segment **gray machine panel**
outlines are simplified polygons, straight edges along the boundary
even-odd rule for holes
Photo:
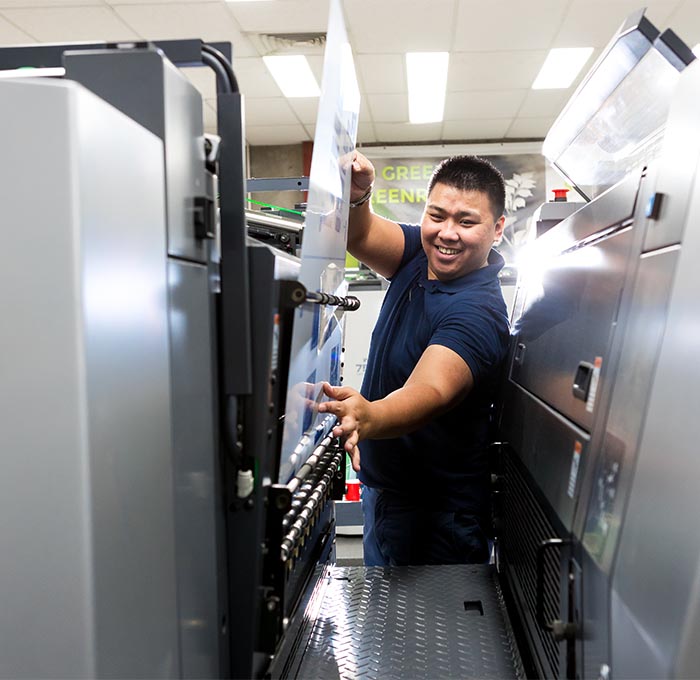
[[[521,317],[517,320],[518,342],[511,369],[511,379],[590,432],[593,421],[599,377],[604,372],[612,332],[618,310],[633,233],[631,229],[624,229],[605,238],[547,261],[538,279],[524,277],[525,295],[528,299]],[[602,224],[610,224],[610,219],[603,219]],[[575,384],[582,386],[576,391]]]
[[[519,386],[511,382],[504,397],[508,405],[508,416],[503,423],[503,434],[508,442],[528,468],[565,527],[570,531],[576,506],[578,484],[587,463],[589,435]]]
[[[697,109],[695,105],[698,96],[696,71],[700,68],[700,64],[696,61],[688,66],[675,91],[666,127],[662,149],[657,189],[661,201],[658,219],[651,221],[645,238],[644,251],[650,251],[679,242],[686,222],[688,206],[687,198],[694,184],[700,155],[700,135],[689,133],[697,124]]]
[[[207,243],[196,239],[194,232],[194,197],[205,195],[205,156],[202,101],[199,92],[173,64],[163,57],[164,81],[165,138],[168,230],[168,255],[192,259],[202,262],[207,260]]]
[[[162,53],[154,49],[132,50],[115,50],[71,52],[65,55],[66,76],[79,82],[159,136],[165,143],[166,187],[168,241],[167,246],[169,255],[205,263],[207,256],[207,244],[195,238],[194,225],[194,197],[205,195],[203,120],[201,96],[196,89]]]
[[[698,359],[698,314],[697,293],[699,282],[697,261],[700,250],[700,231],[695,228],[700,220],[700,178],[696,175],[691,190],[686,219],[679,229],[682,236],[682,247],[673,281],[660,350],[654,371],[644,422],[641,429],[634,480],[624,518],[612,579],[612,629],[613,671],[617,677],[677,677],[677,669],[683,668],[687,678],[698,675],[700,668],[691,666],[693,659],[697,659],[697,641],[700,637],[697,593],[700,580],[700,534],[697,529],[698,505],[697,481],[700,477],[700,458],[697,453],[700,430],[695,394],[700,383],[700,363]],[[700,70],[689,68],[682,86],[700,89]],[[687,129],[688,136],[698,136],[697,125]]]
[[[665,311],[680,250],[679,245],[642,256],[639,261],[629,315],[625,326],[617,373],[611,399],[601,450],[599,467],[592,492],[583,537],[583,544],[592,557],[606,573],[610,572],[622,522],[624,508],[633,479],[638,442],[655,367],[655,362],[665,325]]]
[[[217,578],[217,534],[213,530],[221,513],[217,484],[218,468],[215,424],[217,413],[215,397],[213,343],[213,299],[209,292],[209,272],[205,265],[170,259],[168,263],[170,344],[171,364],[173,449],[175,482],[175,508],[179,625],[183,678],[214,678],[219,673],[219,636],[220,620]]]
[[[0,677],[171,677],[178,674],[172,493],[167,298],[162,143],[152,134],[75,83],[38,80],[0,82],[0,133],[3,162],[0,166],[0,192],[4,221],[2,278],[0,308],[3,317],[0,398],[0,443],[4,464],[1,477],[0,572]]]

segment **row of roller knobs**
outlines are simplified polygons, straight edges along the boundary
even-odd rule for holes
[[[312,292],[308,291],[306,295],[307,302],[312,302],[318,304],[334,306],[340,307],[348,311],[354,311],[360,308],[361,302],[356,296],[346,296],[342,297],[322,292]]]
[[[334,477],[341,464],[343,454],[343,450],[327,450],[320,458],[310,476],[293,495],[290,511],[284,516],[282,524],[285,534],[281,544],[281,558],[283,562],[298,554],[298,549],[304,546],[304,542],[331,492]]]

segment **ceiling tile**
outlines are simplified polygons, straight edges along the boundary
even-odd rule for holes
[[[405,58],[403,54],[375,54],[371,55],[359,54],[355,56],[356,66],[364,93],[396,94],[407,91],[405,64]]]
[[[677,5],[677,9],[668,17],[667,24],[664,28],[668,27],[674,30],[691,48],[700,42],[700,3],[696,0],[685,0]]]
[[[500,0],[487,4],[480,0],[412,0],[409,7],[404,0],[343,0],[348,31],[355,57],[362,97],[359,143],[410,142],[542,136],[585,74],[586,68],[568,90],[531,91],[530,86],[550,47],[596,44],[588,69],[628,12],[638,8],[636,0]],[[328,0],[272,0],[260,3],[229,3],[224,0],[0,0],[0,44],[30,44],[34,42],[61,42],[200,37],[233,42],[234,68],[246,100],[252,137],[258,144],[267,130],[269,143],[295,143],[294,135],[306,140],[315,127],[319,99],[285,99],[258,55],[279,47],[261,39],[257,32],[321,32],[326,30]],[[456,49],[451,55],[445,123],[433,126],[415,126],[404,123],[407,116],[404,52],[410,50],[443,50]],[[646,0],[648,18],[660,29],[672,27],[691,47],[700,42],[700,0]],[[215,78],[209,69],[187,69],[187,75],[208,102],[204,110],[206,125],[214,125]],[[323,49],[304,45],[295,51],[307,55],[315,76],[322,85]]]
[[[358,128],[357,139],[357,143],[360,144],[374,143],[378,141],[376,134],[374,130],[374,125],[368,122],[363,122],[361,121]]]
[[[462,140],[490,140],[503,138],[511,122],[509,119],[477,119],[473,120],[445,121],[443,132],[443,139],[455,141]]]
[[[441,138],[442,123],[432,124],[414,125],[407,123],[397,124],[393,123],[375,123],[374,126],[378,142],[382,142],[386,143],[407,141],[414,142],[435,142]]]
[[[407,96],[402,94],[370,94],[365,97],[368,110],[371,115],[372,119],[375,123],[407,123],[409,119],[408,112],[408,105]]]
[[[320,86],[322,83],[323,74],[324,56],[322,55],[307,55],[307,60],[309,64],[310,68]]]
[[[104,6],[97,7],[89,6],[73,7],[46,7],[26,9],[10,9],[2,10],[2,15],[22,30],[31,35],[40,42],[92,42],[130,40],[135,40],[142,37],[130,28],[110,9]]]
[[[295,125],[300,122],[294,112],[289,105],[287,99],[283,97],[277,97],[275,98],[247,98],[245,105],[246,126],[281,125]]]
[[[671,23],[676,14],[685,6],[689,17],[694,14],[696,21],[700,10],[700,4],[695,0],[648,0],[642,5],[647,8],[645,14],[656,26],[662,30],[670,27],[675,28]]]
[[[455,0],[436,0],[408,3],[404,0],[345,0],[344,5],[349,34],[356,53],[401,53],[409,51],[444,51],[451,49],[455,12]]]
[[[104,7],[105,3],[103,0],[38,0],[34,1],[30,0],[0,0],[0,12],[6,8],[25,8],[38,7],[45,8],[65,6],[97,6]]]
[[[6,46],[11,45],[16,45],[29,44],[34,42],[34,40],[29,34],[22,31],[12,24],[0,16],[0,45]]]
[[[588,0],[574,0],[570,4],[561,27],[554,40],[553,47],[605,47],[628,16],[640,8],[640,3],[635,0],[618,0],[602,2],[592,2]],[[663,31],[673,10],[677,5],[677,0],[668,0],[664,2],[649,0],[644,3],[648,8],[645,14],[656,27]]]
[[[453,49],[457,51],[492,51],[500,49],[517,50],[549,49],[552,41],[558,30],[568,4],[560,0],[536,0],[503,2],[502,0],[486,3],[481,0],[462,0],[458,6],[455,40]]]
[[[359,118],[359,122],[371,122],[372,118],[367,101],[366,102],[366,97],[361,97],[360,103]]]
[[[233,44],[235,56],[258,56],[258,52],[244,36],[222,2],[201,3],[183,3],[127,5],[116,5],[114,11],[139,34],[150,39],[175,39],[198,38],[208,41],[229,41]]]
[[[296,115],[299,121],[306,126],[315,124],[317,118],[319,103],[319,97],[314,97],[312,98],[294,98],[287,100],[289,105]]]
[[[234,61],[234,69],[239,85],[240,89],[244,96],[249,97],[278,97],[282,95],[281,91],[268,71],[261,58],[243,58]]]
[[[102,0],[102,4],[107,4],[115,7],[121,5],[133,5],[156,4],[172,4],[181,0]],[[196,3],[210,3],[218,0],[186,0],[189,4]],[[44,2],[44,0],[36,0],[39,2]],[[0,3],[4,2],[6,0],[0,0]],[[70,0],[66,0],[67,3]]]
[[[233,15],[243,31],[258,33],[288,33],[311,32],[326,32],[328,20],[328,0],[285,0],[285,1],[226,3],[228,11]]]
[[[517,118],[513,123],[506,133],[506,138],[531,138],[544,139],[551,126],[555,119],[554,117],[537,117],[533,118]]]
[[[457,92],[449,92],[446,97],[444,119],[449,120],[503,118],[513,118],[517,113],[527,92],[526,90],[507,90],[505,91]]]
[[[304,127],[300,124],[294,125],[252,126],[246,127],[246,138],[249,144],[254,145],[274,145],[293,144],[311,140],[311,136],[306,131]]]
[[[513,88],[530,88],[547,55],[548,50],[532,50],[534,51],[474,52],[459,52],[451,54],[448,74],[447,91],[484,90],[501,90]]]
[[[573,92],[572,88],[567,89],[543,90],[529,90],[518,113],[518,117],[556,117],[564,106]]]

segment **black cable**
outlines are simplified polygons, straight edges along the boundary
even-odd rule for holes
[[[226,70],[219,60],[203,50],[202,55],[202,61],[209,66],[215,71],[219,85],[219,89],[225,93],[231,93],[232,91],[230,81]]]
[[[240,93],[239,85],[232,66],[230,62],[223,53],[210,45],[205,43],[202,44],[203,58],[204,61],[204,54],[210,55],[218,60],[218,61],[226,72],[231,89],[230,91],[236,93]]]

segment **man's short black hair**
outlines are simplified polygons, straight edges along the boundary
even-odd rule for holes
[[[505,183],[501,172],[489,161],[481,157],[470,155],[452,156],[442,161],[435,169],[428,185],[428,195],[437,183],[448,185],[464,191],[481,191],[488,196],[496,221],[504,214],[505,204]]]

